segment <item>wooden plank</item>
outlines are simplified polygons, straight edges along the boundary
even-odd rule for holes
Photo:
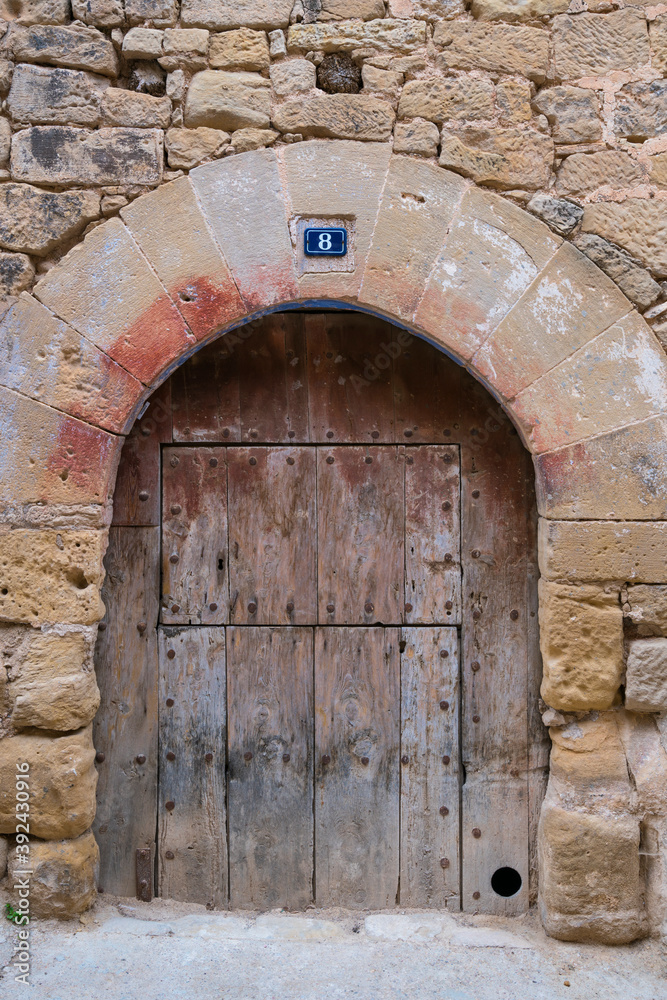
[[[310,438],[308,410],[308,380],[306,374],[306,350],[303,314],[288,312],[265,316],[255,335],[240,345],[237,352],[239,376],[241,419],[241,440],[248,442],[308,442]]]
[[[315,880],[317,905],[374,908],[392,907],[397,903],[399,863],[400,674],[398,628],[316,628],[315,649]]]
[[[165,624],[221,624],[228,622],[229,606],[227,512],[226,454],[225,448],[203,447],[193,448],[171,447],[163,450],[162,473],[163,485],[161,622]]]
[[[435,623],[460,624],[461,604],[460,531],[460,478],[459,449],[455,446],[420,446],[406,448],[405,485],[405,621],[411,623],[430,624]]]
[[[317,527],[316,496],[316,449],[297,447],[267,448],[240,448],[228,448],[229,540],[230,564],[230,620],[238,624],[312,624],[316,621],[317,607],[316,535]]]
[[[401,637],[401,771],[400,904],[408,907],[460,908],[459,819],[460,775],[459,754],[459,668],[457,632],[455,628],[422,628],[402,628]]]
[[[104,561],[107,573],[102,594],[107,613],[99,629],[95,655],[96,674],[101,693],[101,705],[93,724],[94,746],[105,758],[98,763],[97,810],[93,827],[100,850],[100,872],[98,884],[107,893],[122,896],[135,896],[135,852],[137,848],[155,848],[157,771],[157,656],[156,627],[158,615],[159,527],[111,527],[108,548]]]
[[[279,628],[229,627],[227,631],[228,669],[229,774],[228,798],[230,861],[230,901],[232,907],[265,909],[279,907],[295,910],[304,909],[312,900],[313,838],[313,636],[310,628]]]
[[[210,909],[227,907],[228,885],[225,794],[226,754],[226,669],[224,628],[208,628],[160,628],[159,633],[159,753],[158,834],[158,879],[161,895],[167,898],[206,905]]]
[[[467,374],[448,357],[428,342],[405,331],[394,330],[395,356],[393,363],[393,379],[395,434],[397,442],[412,443],[446,443],[457,440],[458,418],[461,402],[460,379]]]
[[[401,623],[404,611],[404,451],[397,446],[353,447],[318,448],[318,614],[320,624],[350,624]]]
[[[173,441],[186,443],[240,441],[241,431],[237,349],[249,337],[257,334],[257,324],[249,324],[237,331],[232,331],[196,353],[172,375]]]
[[[525,451],[512,427],[481,386],[470,386],[462,428],[463,671],[462,748],[466,779],[462,789],[462,908],[466,911],[512,914],[527,910],[529,897],[528,698],[529,652],[530,648],[528,560],[534,540],[529,529],[530,495]],[[490,883],[495,872],[503,868],[512,868],[521,878],[521,890],[507,898],[497,894]]]
[[[319,442],[394,442],[394,434],[391,342],[392,328],[376,318],[355,313],[336,313],[310,314],[306,315],[310,424],[311,440]]]
[[[150,397],[149,404],[142,416],[134,425],[123,446],[116,482],[113,503],[113,523],[120,525],[158,525],[160,521],[160,445],[171,440],[172,422],[170,379]]]

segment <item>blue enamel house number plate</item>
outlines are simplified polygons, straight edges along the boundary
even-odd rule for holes
[[[347,232],[345,228],[306,228],[304,235],[304,249],[306,256],[337,256],[341,257],[347,255]]]

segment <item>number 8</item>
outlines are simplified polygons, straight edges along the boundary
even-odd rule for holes
[[[319,242],[318,246],[320,250],[331,250],[332,246],[332,241],[330,233],[322,233],[319,237]]]

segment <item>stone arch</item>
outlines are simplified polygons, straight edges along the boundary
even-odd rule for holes
[[[93,626],[103,613],[99,592],[110,500],[122,441],[153,388],[203,343],[264,312],[302,304],[339,304],[379,314],[423,336],[453,357],[486,385],[516,425],[534,459],[540,518],[541,624],[545,669],[543,697],[554,712],[607,710],[617,703],[623,668],[620,588],[628,582],[664,583],[667,524],[667,357],[648,326],[615,284],[581,253],[515,204],[435,165],[392,154],[386,144],[315,141],[218,160],[143,196],[94,230],[11,307],[1,323],[0,388],[3,415],[0,619],[5,622]],[[575,802],[577,830],[558,801],[557,777],[543,817],[543,912],[548,929],[557,935],[628,941],[645,928],[639,893],[639,820],[612,790],[605,800],[615,819],[583,800]],[[299,227],[305,220],[335,220],[349,228],[351,252],[344,270],[311,270],[299,251]],[[615,845],[619,870],[569,873],[581,890],[576,921],[569,916],[570,897],[558,880],[560,850],[574,836]],[[590,879],[617,902],[612,916],[596,906]],[[69,836],[86,829],[92,817],[84,810]],[[637,877],[621,879],[629,866]]]

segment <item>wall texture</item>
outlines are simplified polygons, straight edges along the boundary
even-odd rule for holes
[[[661,929],[667,907],[667,611],[667,434],[667,285],[667,79],[667,9],[564,0],[414,0],[182,0],[32,0],[0,0],[0,249],[0,403],[3,417],[0,612],[3,664],[0,683],[0,834],[14,831],[13,777],[16,760],[30,757],[34,777],[35,904],[45,915],[81,911],[94,899],[96,849],[91,835],[95,782],[90,724],[98,699],[92,664],[109,506],[120,446],[146,395],[197,344],[258,311],[311,297],[354,302],[422,331],[470,368],[500,398],[534,455],[541,516],[540,565],[545,717],[554,741],[550,783],[541,823],[541,908],[548,931],[563,938],[623,941]],[[309,274],[295,250],[299,219],[333,215],[352,224],[357,273]]]

